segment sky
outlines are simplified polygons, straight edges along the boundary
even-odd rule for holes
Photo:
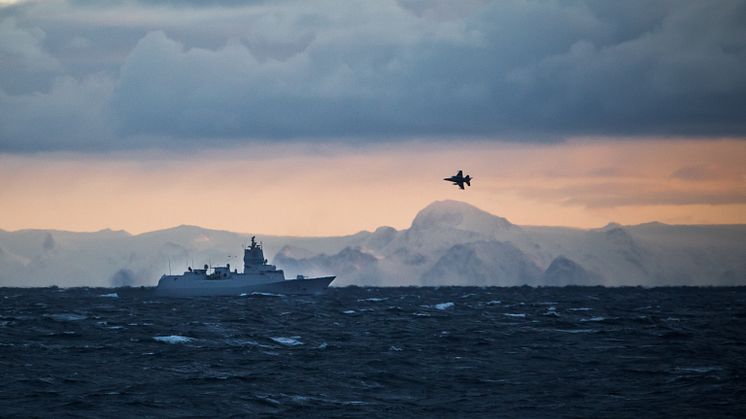
[[[436,200],[460,199],[521,225],[557,225],[584,228],[600,227],[611,221],[629,224],[657,221],[674,224],[746,223],[746,18],[746,3],[738,0],[688,1],[458,1],[248,1],[0,0],[0,229],[50,228],[85,232],[109,228],[136,233],[185,224],[245,232],[294,235],[340,235],[387,225],[405,229],[419,209]],[[475,177],[472,187],[463,192],[441,180],[461,169]]]

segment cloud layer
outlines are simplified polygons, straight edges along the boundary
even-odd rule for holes
[[[188,145],[208,148],[216,144],[267,141],[395,141],[399,139],[467,137],[521,141],[554,141],[576,136],[745,136],[746,126],[746,3],[737,0],[693,1],[558,2],[554,1],[447,2],[387,1],[262,2],[258,1],[191,2],[69,1],[50,0],[0,7],[0,151],[131,149]]]

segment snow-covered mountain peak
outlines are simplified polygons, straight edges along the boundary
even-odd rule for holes
[[[498,231],[511,229],[516,227],[506,219],[486,212],[467,203],[451,200],[446,200],[442,201],[435,201],[423,209],[418,213],[413,221],[412,226],[412,230],[429,230],[447,228],[482,233],[492,233]]]

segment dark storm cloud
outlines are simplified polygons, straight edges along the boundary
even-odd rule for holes
[[[198,8],[231,7],[236,7],[261,4],[267,3],[270,0],[212,0],[208,1],[200,0],[70,0],[69,3],[79,6],[83,6],[97,8],[103,7],[120,6],[130,4],[134,4],[146,7],[177,7],[181,8],[188,7]]]
[[[531,141],[555,141],[578,135],[629,136],[744,136],[746,127],[746,3],[737,0],[697,1],[554,2],[550,1],[451,2],[445,1],[354,2],[341,0],[316,3],[292,2],[224,1],[207,6],[194,2],[133,1],[24,3],[0,9],[0,151],[24,150],[165,147],[180,143],[203,144],[260,140],[329,139],[359,141],[418,137],[441,138],[460,136]]]

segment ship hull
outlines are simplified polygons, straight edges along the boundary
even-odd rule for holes
[[[247,283],[243,281],[230,279],[226,280],[205,280],[179,281],[173,285],[162,280],[154,290],[154,295],[160,297],[180,297],[225,296],[238,296],[242,294],[261,293],[284,294],[318,294],[324,291],[335,278],[333,275],[328,277],[293,279],[262,283]]]

